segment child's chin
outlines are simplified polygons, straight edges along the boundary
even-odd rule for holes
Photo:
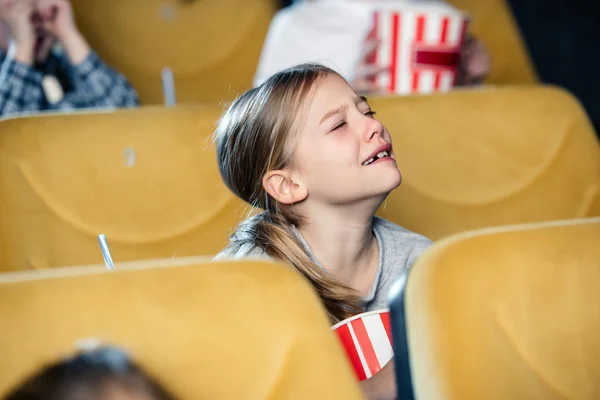
[[[401,185],[402,181],[402,176],[400,172],[398,171],[396,175],[394,177],[390,177],[389,180],[389,191],[391,191],[395,189]]]
[[[401,185],[402,180],[401,176],[397,176],[399,177],[395,180],[386,182],[386,185],[382,186],[381,189],[381,194],[385,196],[386,197],[393,191]]]

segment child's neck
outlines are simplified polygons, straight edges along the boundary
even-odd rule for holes
[[[358,213],[338,212],[329,210],[312,216],[298,229],[308,244],[313,254],[327,270],[342,282],[359,291],[360,296],[364,296],[368,293],[377,272],[379,253],[377,242],[372,230],[373,216],[372,212],[362,214]]]

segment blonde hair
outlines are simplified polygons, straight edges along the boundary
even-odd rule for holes
[[[225,254],[234,254],[242,248],[257,247],[276,260],[291,264],[313,285],[321,299],[333,324],[360,312],[358,295],[355,290],[343,284],[313,261],[294,232],[293,226],[301,226],[302,217],[293,212],[290,206],[279,203],[269,196],[262,184],[263,177],[270,171],[291,166],[291,151],[292,127],[307,100],[313,94],[313,89],[319,81],[329,74],[337,74],[332,70],[319,64],[303,64],[277,73],[257,88],[251,89],[235,100],[222,117],[215,132],[218,165],[223,180],[230,190],[253,207],[265,211],[244,221],[236,228]]]

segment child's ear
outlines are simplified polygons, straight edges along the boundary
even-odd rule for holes
[[[280,203],[289,205],[304,201],[308,195],[306,187],[299,182],[294,180],[292,174],[287,170],[275,170],[267,173],[263,178],[262,184],[267,193],[274,199]]]

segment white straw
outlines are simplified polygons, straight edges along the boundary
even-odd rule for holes
[[[102,254],[104,259],[105,264],[108,270],[114,270],[114,265],[113,261],[107,242],[106,238],[104,234],[100,234],[98,237]]]
[[[169,67],[165,67],[162,71],[162,75],[163,91],[165,105],[168,107],[174,107],[176,104],[176,96],[175,89],[174,76],[172,71]]]

